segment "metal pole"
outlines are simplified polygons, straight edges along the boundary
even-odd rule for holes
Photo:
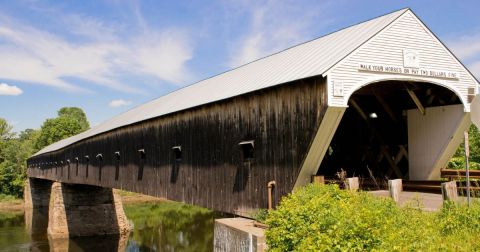
[[[464,138],[465,156],[466,171],[467,195],[467,201],[469,208],[470,206],[471,198],[470,193],[470,189],[469,170],[469,154],[470,154],[469,150],[468,131],[465,131],[464,134]]]

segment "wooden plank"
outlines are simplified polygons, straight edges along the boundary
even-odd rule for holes
[[[466,170],[462,169],[463,170],[449,169],[441,169],[441,177],[444,178],[454,177],[465,178],[466,176]],[[469,170],[470,176],[472,178],[480,178],[480,170]]]
[[[360,178],[356,177],[345,178],[345,189],[353,191],[355,191],[359,190],[359,179]]]
[[[352,105],[359,115],[367,122],[369,122],[368,116],[365,113],[361,108],[356,102],[356,101],[352,99],[351,98],[349,102],[351,106]]]
[[[406,89],[411,98],[416,105],[419,110],[421,113],[421,114],[425,115],[425,109],[421,102],[416,95],[411,89],[408,88]]]
[[[400,197],[400,195],[403,190],[402,179],[396,179],[394,180],[389,180],[388,182],[388,186],[390,195],[395,202],[398,202]]]
[[[325,181],[324,176],[322,176],[312,175],[311,179],[312,183],[317,184],[323,184],[321,185],[325,184]]]
[[[269,181],[273,180],[277,181],[273,197],[276,205],[284,194],[291,192],[308,149],[325,113],[327,106],[327,95],[325,79],[317,77],[300,81],[210,104],[128,126],[99,135],[71,145],[55,154],[51,153],[32,158],[31,161],[45,159],[56,161],[59,157],[73,160],[76,156],[80,157],[77,177],[76,166],[72,164],[72,173],[70,179],[64,178],[65,182],[83,184],[92,184],[108,187],[115,187],[189,203],[231,213],[239,209],[266,207],[267,197],[265,185]],[[254,161],[245,167],[245,176],[239,179],[243,184],[242,189],[234,192],[235,172],[244,163],[238,143],[242,141],[255,139]],[[177,181],[170,181],[173,163],[171,147],[182,145],[182,161],[179,167]],[[121,156],[118,166],[118,180],[115,180],[116,166],[113,153],[120,150]],[[55,180],[53,166],[48,166],[45,173],[46,178]],[[144,162],[140,160],[137,149],[145,148],[146,158]],[[99,153],[104,153],[104,160],[101,164],[93,157]],[[85,177],[87,164],[83,157],[87,155],[91,157],[88,166],[89,177]],[[143,162],[143,176],[139,176],[139,169]]]
[[[445,182],[441,184],[443,200],[447,201],[451,201],[456,202],[458,198],[458,196],[457,185],[455,181],[451,181],[449,182]]]
[[[402,175],[401,171],[397,165],[392,158],[392,156],[385,146],[381,146],[383,147],[380,147],[382,153],[383,153],[385,158],[397,176],[399,178],[403,178],[403,173]]]

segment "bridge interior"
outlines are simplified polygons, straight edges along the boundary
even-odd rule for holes
[[[348,107],[337,129],[317,174],[336,177],[341,170],[346,171],[346,176],[358,176],[364,178],[386,180],[396,178],[409,179],[410,170],[409,151],[411,151],[409,140],[409,110],[415,113],[432,114],[428,108],[461,104],[460,100],[456,94],[448,89],[441,86],[427,83],[392,81],[388,81],[368,85],[358,90],[351,96]]]

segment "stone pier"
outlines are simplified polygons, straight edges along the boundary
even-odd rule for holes
[[[48,225],[48,212],[51,188],[53,182],[48,180],[30,178],[25,182],[24,195],[25,221],[27,232],[31,237],[32,241],[36,241],[38,239],[42,239],[42,237],[46,232]]]
[[[48,236],[55,238],[60,238],[84,236],[119,234],[127,234],[130,229],[127,219],[124,212],[120,197],[116,192],[109,188],[105,188],[87,185],[77,185],[54,182],[51,191],[49,210]]]
[[[39,179],[30,178],[27,182],[25,188],[25,202],[27,227],[32,234],[47,232],[50,239],[63,239],[75,237],[106,235],[116,235],[125,236],[129,234],[130,228],[128,221],[123,210],[121,199],[116,190],[96,186],[68,184]],[[38,213],[44,215],[44,218],[37,218]],[[35,223],[42,219],[41,223]]]
[[[243,218],[227,218],[223,219],[216,219],[214,229],[214,252],[238,252],[248,251],[255,252],[261,252],[266,250],[265,233],[264,229],[254,226],[254,222],[255,221]]]
[[[53,181],[33,178],[28,178],[25,184],[24,193],[24,200],[25,208],[27,209],[48,207],[50,198],[51,189]]]

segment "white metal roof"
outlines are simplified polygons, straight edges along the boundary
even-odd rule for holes
[[[79,134],[52,144],[37,152],[34,156],[57,150],[84,139],[127,125],[194,107],[233,97],[254,91],[297,80],[324,74],[330,68],[380,31],[408,10],[403,9],[338,31],[260,59],[178,90],[139,106],[104,122],[99,125]]]

